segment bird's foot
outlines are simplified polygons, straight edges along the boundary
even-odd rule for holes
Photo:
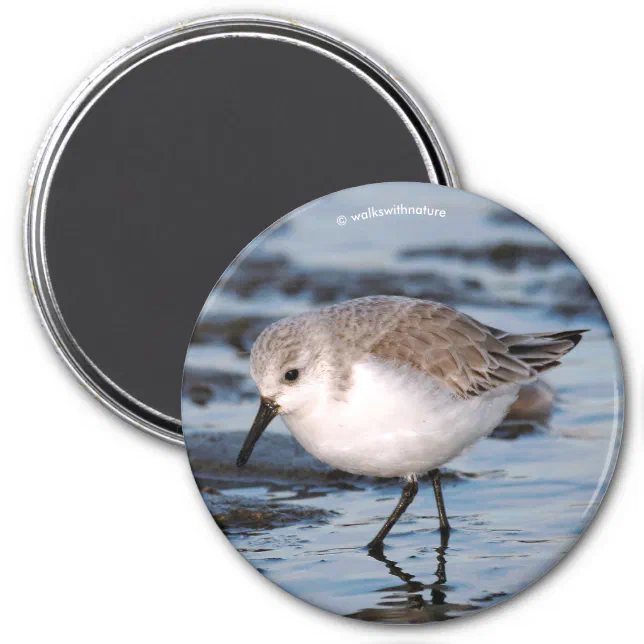
[[[382,539],[375,538],[366,545],[367,549],[370,554],[382,554],[384,549],[384,543]]]
[[[448,545],[451,532],[451,528],[448,523],[445,525],[441,525],[439,528],[440,537],[441,541],[441,547],[445,549]]]

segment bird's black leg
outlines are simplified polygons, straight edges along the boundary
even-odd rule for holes
[[[401,497],[396,507],[381,529],[373,540],[368,545],[369,550],[377,550],[382,548],[384,539],[398,520],[413,501],[418,491],[418,483],[415,476],[405,483]]]
[[[450,528],[444,503],[442,490],[440,473],[438,469],[436,469],[429,472],[430,477],[431,477],[435,495],[438,512],[441,536],[442,540],[447,540],[450,532]]]

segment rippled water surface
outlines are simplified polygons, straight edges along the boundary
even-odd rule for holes
[[[365,620],[413,623],[447,619],[493,605],[519,591],[547,571],[569,550],[598,507],[613,467],[620,435],[622,387],[619,365],[609,327],[594,294],[567,256],[530,224],[489,203],[442,190],[428,200],[423,187],[382,185],[373,187],[369,200],[355,190],[326,197],[271,231],[262,244],[251,247],[208,300],[188,352],[183,393],[183,426],[191,463],[204,498],[216,521],[243,555],[274,582],[305,601],[337,613]],[[417,498],[387,538],[383,554],[373,556],[365,548],[396,504],[402,483],[354,476],[333,470],[310,456],[292,439],[279,419],[269,426],[244,469],[235,468],[235,458],[256,411],[259,396],[248,374],[248,353],[259,332],[277,318],[357,297],[376,294],[403,295],[443,301],[489,325],[515,331],[552,331],[576,328],[590,328],[580,345],[538,383],[526,389],[500,429],[443,468],[445,502],[453,529],[448,542],[441,542],[432,485],[423,479]],[[391,203],[437,206],[448,210],[443,219],[411,215],[354,221],[350,215]],[[349,217],[344,227],[335,223],[339,214]]]

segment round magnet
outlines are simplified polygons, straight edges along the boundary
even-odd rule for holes
[[[195,479],[212,516],[241,554],[264,575],[290,593],[324,610],[366,621],[420,623],[465,616],[508,599],[543,576],[570,550],[596,513],[612,475],[622,431],[623,387],[619,356],[606,316],[590,285],[568,255],[528,220],[482,197],[436,185],[400,182],[355,187],[320,198],[285,216],[250,243],[224,273],[204,305],[186,355],[181,411],[185,440]]]
[[[216,277],[255,235],[297,205],[336,190],[364,183],[397,180],[428,181],[454,186],[456,180],[446,152],[424,109],[385,68],[359,49],[317,28],[285,20],[259,16],[225,16],[185,22],[120,51],[87,77],[60,112],[40,149],[29,186],[25,237],[28,272],[43,322],[63,358],[85,386],[114,412],[142,429],[175,442],[182,442],[180,418],[181,369],[194,321]]]

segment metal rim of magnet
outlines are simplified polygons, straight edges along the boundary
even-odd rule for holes
[[[57,163],[71,134],[84,115],[109,87],[130,70],[152,57],[187,43],[207,39],[238,36],[271,39],[306,47],[338,62],[360,77],[382,96],[397,113],[411,133],[423,158],[430,182],[453,187],[459,186],[454,166],[440,135],[427,110],[403,82],[381,63],[355,45],[316,26],[272,16],[239,14],[214,16],[183,22],[148,36],[119,51],[98,67],[81,83],[64,105],[49,128],[36,156],[28,182],[24,228],[24,251],[30,287],[42,324],[62,359],[85,389],[115,414],[137,428],[175,444],[183,445],[181,422],[148,406],[130,395],[107,377],[82,350],[67,327],[57,303],[47,268],[45,241],[45,224],[48,193]]]

